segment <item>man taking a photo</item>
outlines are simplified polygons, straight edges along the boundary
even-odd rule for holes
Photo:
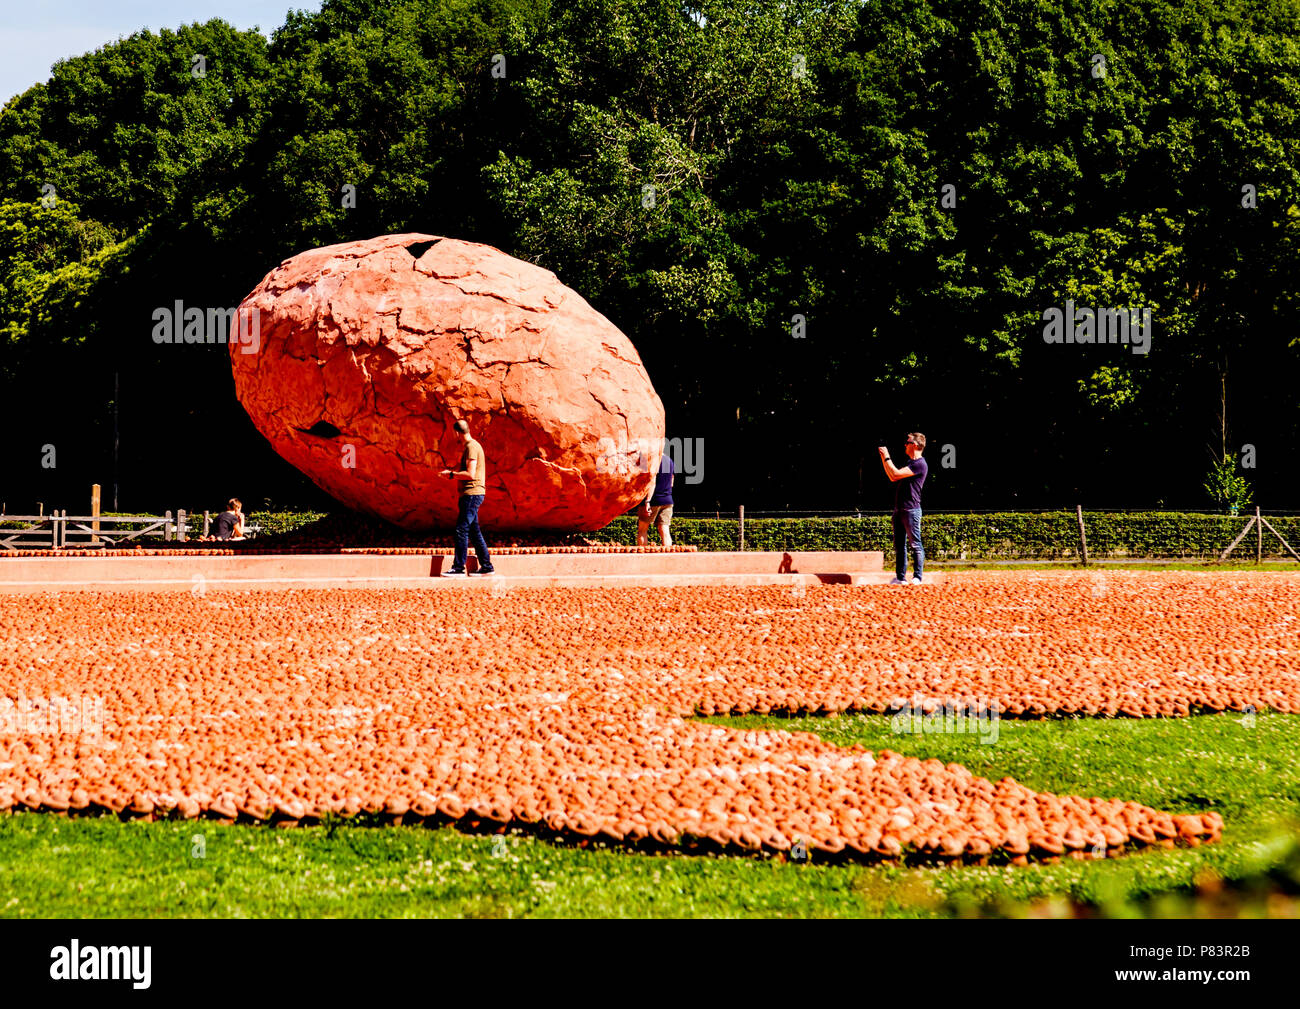
[[[886,474],[895,485],[895,500],[892,518],[896,563],[896,576],[890,584],[908,584],[906,574],[907,558],[910,551],[913,558],[914,577],[911,584],[922,585],[924,556],[920,527],[921,515],[921,490],[929,468],[922,457],[926,441],[924,434],[911,432],[907,437],[906,451],[910,461],[907,466],[900,468],[893,463],[887,447],[880,446],[879,451]]]

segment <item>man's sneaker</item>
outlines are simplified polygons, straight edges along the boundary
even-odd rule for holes
[[[467,577],[467,573],[463,568],[461,569],[452,568],[442,573],[442,577]]]
[[[911,584],[916,585],[920,585],[924,584],[922,579],[919,577],[914,577],[911,582]]]
[[[486,567],[479,567],[474,573],[475,575],[486,576],[494,575],[495,571],[494,566],[488,566]]]
[[[889,583],[891,585],[900,585],[909,584],[906,580],[898,577],[894,577]]]

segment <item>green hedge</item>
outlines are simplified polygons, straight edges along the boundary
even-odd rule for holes
[[[922,531],[928,560],[1072,560],[1078,557],[1077,517],[1073,511],[966,514],[924,513]],[[1084,513],[1090,558],[1215,558],[1240,533],[1249,517],[1175,512]],[[800,518],[751,518],[745,522],[745,549],[759,551],[829,550],[834,551],[882,551],[893,557],[891,521],[887,514],[858,517]],[[672,520],[673,541],[705,550],[736,550],[738,535],[737,518],[690,518],[679,516]],[[262,536],[290,533],[328,517],[324,512],[248,512],[249,522],[260,526]],[[588,540],[629,545],[635,543],[636,519],[631,513],[615,519],[601,531],[574,535],[575,541]],[[1295,548],[1300,549],[1300,515],[1268,519]],[[1267,529],[1264,535],[1264,555],[1271,558],[1288,557],[1279,542]],[[1256,547],[1254,530],[1235,549],[1232,559],[1250,559]],[[362,540],[361,526],[374,520],[359,520],[356,529],[344,521],[342,536],[351,528]],[[191,513],[191,526],[201,528],[201,513]]]
[[[320,512],[286,512],[250,511],[246,513],[246,523],[259,527],[259,535],[265,536],[290,533],[327,517],[328,513]],[[200,532],[202,521],[202,512],[197,515]],[[192,518],[189,524],[193,527],[195,523]],[[212,517],[214,521],[217,513],[213,513]]]
[[[1079,548],[1077,514],[1065,511],[970,514],[923,514],[922,531],[927,559],[1077,559]],[[1089,558],[1216,558],[1243,529],[1247,517],[1166,512],[1132,513],[1084,513]],[[858,518],[746,519],[744,549],[770,551],[813,550],[880,550],[893,557],[891,518],[883,514]],[[671,522],[674,542],[709,550],[736,550],[738,535],[738,519],[678,518]],[[610,543],[633,544],[636,532],[636,518],[628,514],[587,537]],[[1300,516],[1268,519],[1293,546],[1300,550]],[[1265,529],[1264,554],[1270,557],[1287,556],[1280,543]],[[1254,555],[1254,529],[1234,551],[1233,559]]]

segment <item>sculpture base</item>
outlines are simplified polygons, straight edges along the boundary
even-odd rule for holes
[[[266,554],[202,553],[68,557],[0,557],[0,593],[89,590],[205,591],[231,589],[352,588],[424,588],[498,591],[516,588],[747,586],[840,584],[859,585],[887,584],[893,575],[884,571],[882,552],[740,552],[664,551],[637,553],[502,553],[494,555],[495,575],[475,575],[476,559],[471,551],[468,568],[472,577],[457,579],[441,577],[453,561],[450,551],[435,552],[405,553]],[[942,575],[929,575],[927,584],[938,584]]]

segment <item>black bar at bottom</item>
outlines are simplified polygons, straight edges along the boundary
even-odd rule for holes
[[[1042,994],[1081,996],[1132,991],[1172,998],[1196,990],[1221,1000],[1261,985],[1284,986],[1292,976],[1298,930],[1295,922],[1200,920],[1085,921],[868,921],[807,925],[709,922],[698,935],[678,921],[663,936],[640,932],[643,925],[592,928],[586,923],[529,923],[524,929],[479,922],[387,921],[127,921],[0,921],[0,970],[7,994],[93,996],[112,992],[126,999],[187,996],[311,995],[380,997],[408,993],[441,1002],[459,995],[508,999],[545,994],[556,1000],[627,1004],[648,998],[769,995],[773,968],[788,978],[802,975],[810,1000],[840,991],[879,996],[899,983],[911,995],[923,984],[969,993],[984,985],[1004,995],[1038,983]],[[97,972],[125,974],[117,979],[88,979],[91,960]],[[74,941],[78,952],[77,979],[70,977]]]

